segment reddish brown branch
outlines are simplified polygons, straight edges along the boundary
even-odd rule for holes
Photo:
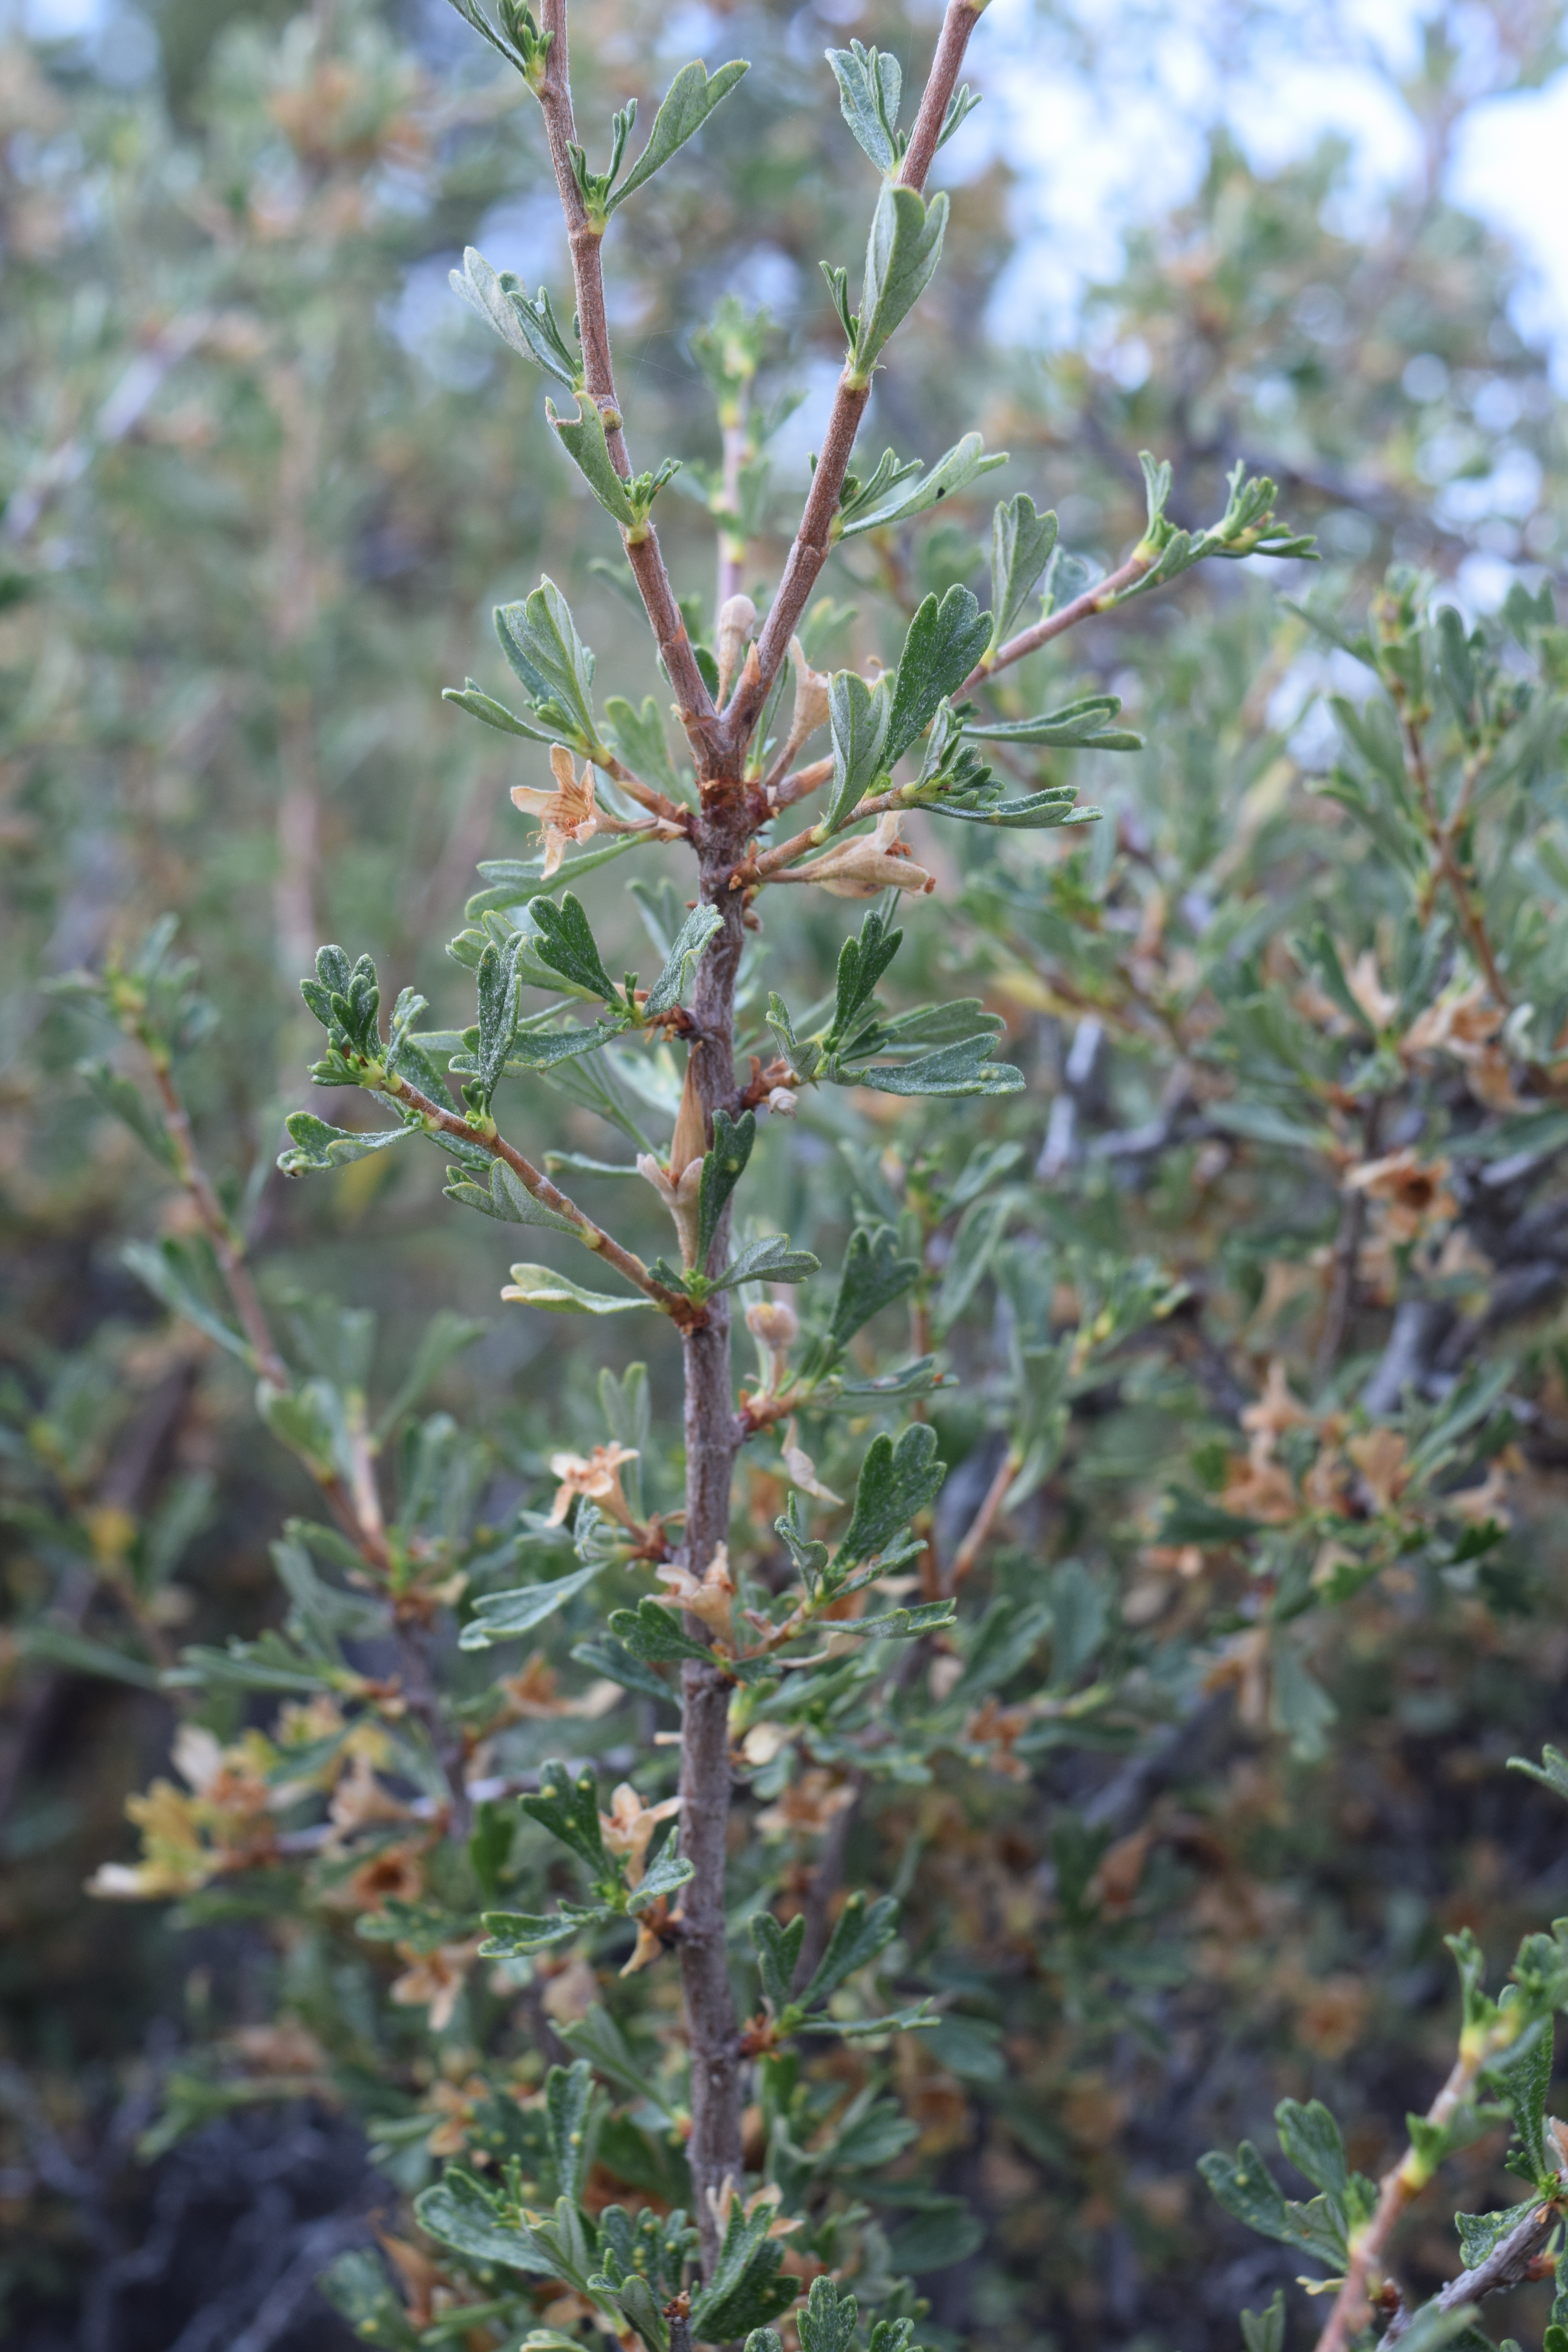
[[[652,1279],[642,1261],[592,1220],[522,1154],[494,1131],[488,1133],[428,1097],[399,1076],[387,1077],[383,1090],[418,1112],[432,1129],[483,1149],[506,1164],[542,1205],[572,1222],[583,1244],[625,1276],[654,1304],[685,1328],[694,1323],[701,1313],[692,1304]]]
[[[1108,609],[1125,590],[1137,583],[1151,567],[1153,558],[1135,555],[1091,588],[1005,644],[994,656],[982,661],[956,690],[952,699],[959,702],[994,672],[1023,658],[1086,619]]]
[[[601,233],[594,227],[575,177],[570,150],[577,140],[570,89],[566,0],[542,0],[542,28],[551,38],[539,96],[571,253],[587,393],[603,416],[610,460],[624,479],[632,475],[615,383],[602,270]],[[705,766],[718,740],[718,724],[711,698],[700,672],[651,523],[636,541],[622,541],[679,708],[681,722],[699,761]]]
[[[737,691],[725,715],[723,741],[732,759],[747,744],[832,544],[832,529],[848,463],[869,396],[869,387],[852,384],[847,365],[839,384],[801,521],[757,647],[757,667]],[[914,131],[898,175],[900,185],[922,192],[968,43],[983,10],[971,0],[948,0],[935,56],[918,112]]]

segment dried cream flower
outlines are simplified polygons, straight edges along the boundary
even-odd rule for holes
[[[629,1783],[622,1782],[613,1791],[610,1813],[599,1815],[604,1843],[610,1853],[626,1858],[626,1883],[634,1887],[640,1884],[645,1874],[647,1852],[658,1824],[677,1815],[683,1801],[677,1795],[649,1807]]]
[[[399,1957],[411,1964],[390,1987],[389,1999],[397,2005],[426,2008],[430,2031],[439,2033],[448,2025],[479,1948],[476,1941],[444,1946],[421,1956],[411,1944],[400,1943],[395,1947]]]
[[[1345,1190],[1362,1191],[1384,1209],[1385,1235],[1394,1245],[1414,1241],[1433,1224],[1449,1223],[1457,1213],[1457,1202],[1445,1184],[1449,1164],[1444,1158],[1424,1162],[1415,1150],[1408,1147],[1352,1169],[1343,1179]]]
[[[622,1465],[637,1458],[637,1450],[616,1444],[595,1446],[588,1458],[564,1452],[550,1457],[551,1473],[561,1482],[552,1507],[550,1524],[563,1525],[574,1499],[580,1496],[598,1505],[607,1515],[630,1530],[641,1532],[621,1487],[620,1472]]]
[[[818,884],[834,895],[858,899],[873,898],[885,887],[921,893],[934,892],[935,879],[917,863],[900,837],[901,814],[889,810],[879,816],[874,833],[842,843],[808,866],[793,869],[783,879]]]
[[[840,1505],[843,1499],[819,1481],[812,1457],[798,1444],[796,1424],[791,1421],[782,1449],[785,1469],[791,1482],[795,1487],[829,1505]]]
[[[702,1161],[706,1150],[705,1119],[696,1079],[694,1057],[689,1056],[679,1108],[667,1165],[662,1166],[651,1153],[639,1154],[636,1164],[639,1174],[658,1191],[677,1226],[684,1266],[690,1269],[696,1263],[700,1240],[700,1194]]]
[[[557,788],[553,793],[522,785],[513,786],[510,797],[521,812],[541,818],[546,845],[542,876],[548,880],[560,866],[567,844],[585,842],[599,830],[604,820],[597,807],[592,766],[585,763],[581,779],[576,779],[572,753],[562,745],[552,746],[549,760]]]
[[[718,673],[717,705],[722,708],[757,617],[755,604],[749,596],[740,593],[727,599],[719,614],[716,652]]]
[[[735,1588],[729,1563],[726,1545],[718,1545],[700,1580],[687,1567],[670,1563],[658,1568],[658,1580],[669,1587],[668,1592],[657,1597],[670,1606],[679,1608],[698,1618],[717,1636],[722,1639],[730,1633]]]

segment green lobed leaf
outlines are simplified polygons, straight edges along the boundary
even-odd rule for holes
[[[713,1114],[713,1141],[702,1162],[699,1198],[699,1241],[696,1263],[699,1270],[705,1268],[723,1213],[749,1161],[756,1135],[755,1113],[747,1108],[736,1119],[721,1108]]]
[[[599,1877],[612,1882],[617,1877],[603,1843],[595,1774],[589,1769],[574,1775],[563,1760],[552,1758],[541,1764],[539,1792],[521,1798],[521,1808],[571,1850]]]
[[[586,1587],[599,1570],[596,1562],[552,1581],[481,1595],[475,1603],[474,1615],[459,1635],[459,1647],[468,1651],[486,1650],[500,1640],[518,1638],[534,1629]]]
[[[963,683],[983,655],[991,634],[991,619],[969,590],[955,583],[939,602],[933,593],[923,601],[910,624],[893,682],[888,732],[882,754],[883,763],[889,769],[924,731],[941,703]]]
[[[854,2336],[858,2315],[857,2300],[852,2294],[841,2294],[834,2281],[824,2274],[813,2280],[807,2302],[795,2317],[803,2352],[847,2352]]]
[[[851,377],[861,384],[869,381],[881,350],[927,288],[939,263],[948,212],[948,199],[944,191],[927,201],[913,189],[884,182],[872,221],[865,263],[861,305],[850,359]]]
[[[683,68],[674,79],[658,112],[647,146],[623,182],[607,198],[605,212],[611,212],[645,184],[694,135],[710,115],[749,70],[749,62],[733,58],[710,76],[701,61],[696,59]]]
[[[593,2070],[586,2060],[577,2059],[568,2067],[552,2066],[545,2080],[545,2108],[550,2146],[560,2192],[574,2199],[580,2198],[591,2152],[590,2125],[595,2098]]]
[[[157,1244],[128,1243],[120,1253],[123,1265],[169,1311],[185,1319],[240,1361],[255,1369],[255,1360],[248,1341],[211,1302],[211,1293],[218,1287],[216,1268],[212,1267],[210,1247],[168,1235]]]
[[[758,1965],[763,1993],[776,2016],[791,2004],[791,1989],[803,1946],[806,1922],[804,1911],[786,1924],[780,1923],[770,1911],[754,1912],[748,1926],[758,1955]]]
[[[500,1221],[580,1235],[582,1226],[535,1200],[506,1163],[498,1159],[491,1161],[488,1187],[478,1183],[460,1168],[448,1171],[449,1181],[444,1188],[444,1196]]]
[[[549,898],[532,899],[529,913],[539,932],[534,950],[540,961],[574,985],[618,1006],[623,1000],[605,970],[585,911],[576,896],[568,890],[558,903]]]
[[[750,1243],[709,1286],[715,1293],[754,1281],[799,1283],[820,1269],[820,1262],[812,1253],[790,1249],[788,1236],[772,1235]]]
[[[551,2256],[529,2227],[505,2220],[499,2203],[474,2177],[457,2167],[450,2167],[440,2182],[415,2198],[415,2209],[421,2225],[431,2236],[467,2258],[484,2263],[496,2263],[531,2276],[550,2277],[555,2270]]]
[[[609,455],[605,423],[595,401],[584,392],[578,397],[578,414],[574,419],[561,416],[548,399],[545,404],[548,420],[601,505],[624,530],[635,530],[640,519],[623,478],[616,469]]]
[[[676,1611],[650,1596],[643,1596],[635,1611],[623,1609],[613,1612],[608,1620],[609,1630],[635,1658],[648,1664],[678,1663],[689,1657],[711,1663],[712,1651],[690,1639],[682,1629]]]
[[[76,1073],[103,1107],[121,1120],[157,1162],[171,1174],[180,1174],[179,1154],[167,1127],[137,1085],[112,1070],[105,1061],[89,1059],[76,1064]]]
[[[353,1131],[337,1129],[313,1114],[302,1110],[289,1114],[284,1123],[296,1148],[279,1156],[277,1164],[281,1173],[290,1177],[335,1170],[370,1156],[422,1131],[419,1123],[414,1120],[387,1130]]]
[[[1061,748],[1082,747],[1113,751],[1134,751],[1142,748],[1142,739],[1128,731],[1112,729],[1107,724],[1121,711],[1121,698],[1110,696],[1089,696],[1049,712],[1019,720],[965,721],[964,734],[974,739]]]
[[[649,695],[637,711],[625,698],[610,697],[605,705],[613,745],[626,766],[646,782],[652,782],[674,798],[681,798],[681,788],[669,753],[662,713],[656,699]]]
[[[516,353],[559,381],[566,389],[575,391],[584,376],[581,357],[569,350],[543,289],[531,302],[522,282],[511,272],[496,273],[475,247],[464,251],[464,268],[449,271],[449,282],[456,294]]]
[[[1005,453],[984,454],[983,436],[971,431],[927,469],[916,466],[898,468],[894,478],[876,495],[873,488],[878,478],[841,505],[836,522],[837,539],[842,542],[873,530],[897,529],[966,488],[971,482],[1007,463]]]
[[[901,98],[902,70],[896,57],[865,47],[855,38],[847,50],[829,49],[825,53],[838,87],[842,116],[858,144],[879,172],[890,176],[897,168],[903,147],[896,131]]]
[[[937,1434],[928,1423],[912,1423],[895,1442],[886,1431],[872,1439],[860,1470],[850,1524],[835,1554],[835,1569],[869,1559],[885,1549],[916,1513],[934,1499],[945,1477],[945,1465],[936,1458]]]
[[[561,737],[585,753],[596,747],[597,731],[593,707],[594,658],[578,635],[568,604],[548,574],[525,600],[497,608],[494,618],[503,654],[538,707],[544,723],[560,729]]]
[[[800,2007],[808,2010],[819,2008],[846,1979],[868,1965],[893,1940],[898,1929],[899,1904],[889,1895],[869,1904],[864,1890],[858,1890],[849,1896],[838,1916],[821,1961],[800,1997]]]
[[[1025,1084],[1022,1073],[1014,1066],[994,1063],[991,1058],[996,1038],[989,1034],[953,1044],[902,1065],[880,1065],[858,1072],[853,1081],[879,1092],[910,1097],[921,1095],[956,1097],[977,1095],[993,1097],[1019,1092]]]
[[[652,1307],[654,1302],[639,1295],[621,1296],[589,1292],[546,1265],[522,1263],[510,1266],[511,1282],[500,1293],[503,1299],[548,1311],[592,1315],[605,1315]]]
[[[1009,500],[999,502],[994,510],[991,559],[993,625],[987,653],[994,655],[1006,639],[1049,560],[1058,539],[1058,519],[1054,510],[1039,515],[1029,494],[1021,491]]]
[[[890,1225],[869,1229],[858,1226],[851,1236],[827,1337],[836,1351],[841,1351],[857,1331],[875,1315],[906,1293],[921,1276],[919,1260],[899,1255],[898,1235]]]
[[[552,743],[557,739],[556,730],[521,719],[495,698],[485,694],[470,677],[461,689],[447,688],[442,690],[442,699],[454,705],[496,730],[545,744]]]
[[[628,1913],[636,1916],[655,1901],[673,1895],[694,1877],[696,1865],[670,1846],[666,1846],[646,1871],[643,1878],[628,1895],[626,1906]]]
[[[829,682],[829,717],[835,768],[833,784],[822,823],[826,833],[839,828],[891,763],[884,758],[890,711],[889,695],[885,679],[872,686],[856,673],[847,670],[836,673]]]
[[[1286,2328],[1285,2294],[1282,2287],[1278,2289],[1264,2313],[1259,2314],[1245,2309],[1238,2315],[1246,2352],[1285,2352]]]
[[[679,1004],[689,984],[693,969],[717,931],[722,929],[723,919],[719,908],[703,901],[690,911],[678,934],[643,1008],[644,1017],[650,1017],[671,1011]]]

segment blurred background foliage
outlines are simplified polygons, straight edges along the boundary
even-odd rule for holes
[[[551,572],[616,677],[658,682],[594,520],[519,379],[445,285],[461,246],[560,283],[559,230],[536,128],[445,15],[341,0],[236,7],[169,0],[124,31],[147,69],[112,69],[113,48],[14,37],[0,54],[0,805],[5,917],[0,930],[0,1520],[10,1633],[0,1635],[0,2211],[13,2220],[0,2280],[9,2341],[128,2347],[242,2341],[232,2297],[262,2223],[298,2250],[300,2285],[258,2346],[350,2340],[304,2291],[335,2212],[362,2194],[356,2135],[327,2108],[234,2111],[144,2172],[134,2150],[187,2043],[270,2020],[262,1935],[237,1923],[178,1936],[158,1914],[89,1904],[83,1881],[124,1847],[123,1799],[165,1764],[174,1721],[155,1675],[184,1644],[256,1632],[279,1613],[266,1546],[307,1495],[225,1359],[155,1308],[120,1252],[183,1215],[126,1134],[75,1082],[80,1024],[44,984],[175,913],[220,1018],[226,1052],[188,1064],[196,1128],[247,1211],[268,1288],[374,1306],[390,1369],[438,1307],[482,1317],[488,1335],[444,1377],[441,1399],[484,1435],[489,1517],[539,1492],[552,1445],[599,1434],[591,1397],[603,1349],[497,1308],[495,1244],[438,1206],[436,1168],[374,1156],[320,1187],[289,1189],[271,1170],[281,1116],[304,1099],[299,978],[321,937],[365,949],[456,1018],[459,978],[440,953],[479,859],[520,851],[510,753],[437,699],[468,668],[496,686],[487,613]],[[1324,2095],[1358,2122],[1369,2168],[1443,2050],[1451,2003],[1437,1938],[1468,1923],[1498,1951],[1561,1905],[1568,1874],[1550,1803],[1501,1783],[1501,1759],[1562,1725],[1564,1437],[1552,1412],[1513,1462],[1521,1540],[1485,1592],[1420,1608],[1386,1580],[1346,1620],[1315,1669],[1338,1715],[1331,1739],[1259,1708],[1237,1651],[1202,1708],[1131,1759],[1040,1754],[975,1803],[935,1788],[910,1803],[958,1988],[994,2020],[908,2085],[926,2156],[986,2217],[987,2243],[926,2282],[939,2341],[1231,2345],[1235,2311],[1288,2273],[1201,2204],[1191,2164],[1290,2095]],[[1361,611],[1390,560],[1428,568],[1476,605],[1563,574],[1568,453],[1547,361],[1516,326],[1514,257],[1444,199],[1445,161],[1469,104],[1555,69],[1558,11],[1497,1],[1433,18],[1420,70],[1403,84],[1424,166],[1380,204],[1351,203],[1345,147],[1262,173],[1221,116],[1191,196],[1130,235],[1115,281],[1089,289],[1072,334],[1034,339],[1007,314],[1018,194],[1006,161],[973,133],[942,274],[879,389],[866,445],[930,457],[978,421],[1089,577],[1142,529],[1141,446],[1173,462],[1175,520],[1207,520],[1236,457],[1278,478],[1291,523],[1319,532],[1330,575],[1288,590]],[[1153,1655],[1181,1619],[1179,1549],[1132,1542],[1205,1410],[1230,1426],[1291,1320],[1291,1265],[1337,1213],[1322,1173],[1191,1135],[1122,1203],[1087,1139],[1180,1111],[1139,957],[1187,893],[1258,892],[1358,848],[1325,833],[1323,691],[1346,689],[1345,665],[1249,565],[1075,639],[1073,676],[1120,693],[1159,753],[1084,779],[1113,817],[1027,904],[972,856],[938,868],[957,919],[909,927],[928,985],[981,984],[1031,1083],[1009,1131],[1082,1233],[1153,1253],[1194,1289],[1173,1328],[1188,1383],[1080,1399],[1068,1457],[996,1569],[1022,1591],[1043,1559],[1081,1553]],[[847,31],[904,49],[912,24],[883,3],[714,7],[694,33],[644,0],[583,0],[579,112],[658,93],[680,56],[751,56],[756,70],[610,249],[610,296],[639,444],[688,460],[660,520],[679,590],[710,598],[713,541],[700,477],[719,453],[689,337],[727,291],[765,301],[775,323],[758,399],[808,389],[776,440],[782,514],[837,360],[816,260],[855,244],[863,190],[818,60]],[[985,504],[837,562],[837,659],[880,649],[870,578],[900,605],[983,571]],[[1042,14],[1016,38],[1122,71],[1146,21],[1134,7]],[[993,1472],[983,1323],[943,1441],[972,1507]],[[801,1118],[781,1219],[806,1244],[835,1133]],[[1532,1392],[1561,1403],[1568,1361],[1552,1282],[1528,1302]],[[817,907],[767,908],[798,958],[829,970],[843,922]],[[1291,41],[1294,13],[1237,8],[1211,39]],[[1118,860],[1131,928],[1079,921]],[[1001,1997],[972,1971],[1003,1950]]]

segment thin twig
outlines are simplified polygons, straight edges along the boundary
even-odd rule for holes
[[[1431,2167],[1409,2146],[1398,2162],[1381,2178],[1375,2209],[1368,2221],[1352,2235],[1347,2266],[1330,2315],[1318,2340],[1315,2352],[1343,2352],[1367,2325],[1372,2315],[1373,2285],[1380,2279],[1388,2242],[1397,2221],[1431,2178]],[[1449,2126],[1474,2093],[1479,2074],[1512,2037],[1512,2021],[1506,2019],[1489,2030],[1467,2033],[1447,2079],[1428,2110],[1426,2121],[1438,2131]]]
[[[602,269],[601,234],[591,223],[573,167],[570,151],[577,140],[570,89],[566,0],[543,0],[541,26],[550,39],[539,98],[568,235],[587,394],[601,413],[610,460],[624,479],[632,475],[614,377]],[[652,524],[634,542],[623,530],[623,544],[679,705],[681,723],[705,772],[719,740],[717,715],[685,628]]]
[[[702,1311],[651,1277],[644,1263],[596,1223],[515,1148],[494,1131],[488,1133],[428,1097],[400,1076],[386,1078],[382,1090],[416,1111],[436,1130],[479,1147],[505,1163],[541,1204],[571,1222],[580,1241],[685,1328],[700,1321]]]
[[[250,1345],[260,1377],[268,1386],[282,1391],[290,1386],[289,1375],[276,1347],[266,1314],[244,1258],[243,1248],[219,1202],[196,1153],[188,1114],[163,1055],[150,1047],[164,1129],[174,1149],[179,1177],[191,1198],[216,1258],[240,1324]]]
[[[1137,583],[1152,566],[1153,557],[1135,555],[1082,594],[1005,643],[994,656],[983,659],[956,690],[952,699],[958,702],[997,671],[1025,657],[1081,622],[1109,609],[1125,590]]]
[[[1502,977],[1473,890],[1455,852],[1451,827],[1441,819],[1419,725],[1396,681],[1391,688],[1399,715],[1407,767],[1416,790],[1429,847],[1436,859],[1437,873],[1448,887],[1468,941],[1496,1003],[1505,1012],[1511,1010],[1513,999]]]
[[[955,1550],[944,1581],[944,1594],[952,1596],[973,1570],[991,1535],[1007,1493],[1021,1468],[1021,1457],[1011,1446],[1005,1453],[970,1525]]]
[[[851,383],[847,363],[839,383],[803,515],[757,647],[756,670],[742,680],[724,717],[724,742],[732,758],[748,742],[832,544],[832,528],[854,444],[869,398],[870,386]],[[969,40],[981,15],[984,0],[948,0],[935,56],[898,179],[900,185],[922,193]]]

